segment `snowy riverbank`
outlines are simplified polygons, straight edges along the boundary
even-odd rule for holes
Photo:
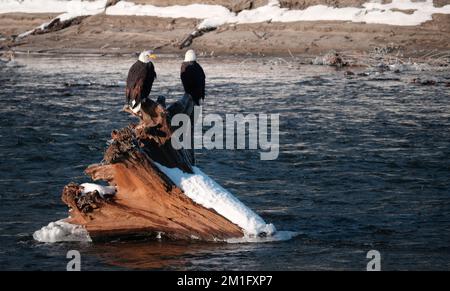
[[[319,54],[330,50],[349,51],[356,53],[364,52],[391,44],[402,48],[402,52],[407,56],[422,54],[432,50],[445,51],[449,49],[450,29],[450,5],[439,5],[430,0],[422,2],[407,0],[397,0],[384,4],[379,1],[341,5],[337,7],[325,6],[321,0],[309,1],[305,7],[286,7],[286,1],[270,1],[263,5],[243,10],[237,13],[231,11],[227,6],[211,4],[202,0],[182,1],[183,5],[174,5],[179,1],[168,1],[166,6],[154,6],[152,1],[139,0],[137,4],[130,1],[121,1],[107,7],[105,0],[88,1],[38,0],[0,0],[0,50],[14,50],[23,52],[54,53],[74,53],[123,54],[134,53],[143,49],[154,48],[159,53],[181,53],[177,46],[183,38],[199,27],[218,27],[215,31],[209,32],[194,40],[191,47],[209,55],[233,54],[250,55],[274,55]],[[62,30],[50,30],[45,34],[32,33],[35,28],[44,29],[57,18],[62,22],[81,17],[80,20],[66,26],[61,24]],[[26,37],[16,38],[20,35]]]

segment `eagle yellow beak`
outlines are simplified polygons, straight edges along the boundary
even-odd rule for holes
[[[150,54],[147,56],[151,59],[156,59],[157,58],[156,54]]]

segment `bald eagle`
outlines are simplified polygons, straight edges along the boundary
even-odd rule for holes
[[[192,50],[188,50],[185,55],[185,59],[181,66],[181,70],[180,75],[185,92],[191,95],[195,104],[196,105],[200,105],[200,99],[204,100],[205,94],[205,76],[204,72],[202,68],[196,61],[196,53]]]
[[[156,74],[154,66],[150,59],[156,58],[152,51],[143,51],[139,56],[138,61],[132,65],[130,69],[129,69],[126,86],[126,101],[129,106],[134,113],[138,113],[141,107],[141,102],[145,100],[149,95],[151,91],[153,83],[156,77]]]

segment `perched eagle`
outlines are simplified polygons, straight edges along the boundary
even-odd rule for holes
[[[154,66],[150,59],[156,58],[152,51],[143,51],[139,56],[138,61],[132,65],[130,69],[129,69],[126,86],[126,101],[129,106],[134,113],[138,113],[141,107],[141,102],[145,100],[149,95],[151,91],[154,80],[156,78],[156,74]]]
[[[196,61],[196,53],[192,50],[188,50],[185,55],[185,59],[181,66],[180,78],[181,78],[185,92],[191,95],[194,101],[195,105],[200,105],[200,99],[204,100],[205,94],[205,76],[204,72],[202,68]]]

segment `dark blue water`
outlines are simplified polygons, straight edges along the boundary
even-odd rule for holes
[[[82,253],[82,270],[149,269],[193,270],[366,270],[366,253],[373,248],[381,253],[383,270],[450,270],[450,89],[444,85],[424,86],[409,84],[411,79],[420,75],[449,82],[450,71],[388,73],[364,77],[345,77],[343,72],[326,67],[290,65],[276,59],[202,59],[208,79],[205,113],[280,113],[280,156],[275,161],[260,161],[258,151],[198,151],[198,163],[203,170],[280,230],[300,231],[300,235],[288,241],[270,243],[227,244],[162,241],[46,244],[35,242],[32,237],[33,232],[52,221],[67,217],[67,209],[60,200],[61,188],[70,181],[83,182],[88,180],[83,171],[87,165],[100,161],[111,130],[125,126],[132,119],[120,111],[124,102],[123,85],[127,71],[134,60],[117,58],[71,58],[53,57],[49,58],[20,58],[14,66],[0,65],[0,270],[65,270],[67,250],[76,249]],[[181,86],[178,78],[179,60],[161,57],[155,64],[158,74],[153,92],[175,98],[181,95]]]

